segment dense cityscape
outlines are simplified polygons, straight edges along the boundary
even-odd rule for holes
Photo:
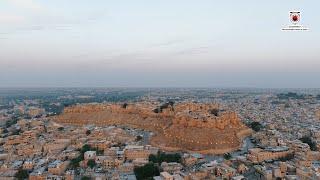
[[[186,1],[162,0],[158,1],[142,0],[137,1],[85,0],[0,0],[0,180],[320,180],[320,28],[319,13],[320,1],[283,0],[253,1],[226,1],[216,0]]]
[[[63,179],[69,180],[76,179],[139,179],[171,180],[190,179],[230,179],[234,180],[251,179],[320,179],[320,89],[216,89],[200,88],[63,88],[51,89],[41,88],[37,89],[27,88],[25,89],[0,89],[0,121],[1,125],[0,154],[0,179],[28,179],[35,180],[50,179],[54,180]],[[207,154],[197,150],[201,149],[199,143],[212,142],[228,142],[228,137],[219,138],[213,134],[207,139],[195,133],[193,141],[186,147],[175,149],[164,148],[151,140],[159,135],[160,130],[154,131],[148,127],[148,116],[129,120],[133,123],[121,120],[122,124],[117,123],[97,113],[90,115],[88,110],[83,110],[78,118],[85,119],[85,113],[89,114],[88,120],[96,118],[108,119],[108,123],[102,124],[95,119],[95,123],[76,123],[76,117],[70,124],[65,121],[57,121],[57,117],[70,117],[65,115],[70,108],[98,106],[104,107],[108,105],[125,109],[134,104],[140,107],[148,106],[155,109],[145,110],[149,114],[161,114],[154,117],[170,117],[164,106],[170,104],[171,112],[181,110],[178,115],[186,113],[194,119],[208,123],[204,116],[197,114],[194,108],[192,113],[189,107],[211,104],[218,104],[218,108],[211,110],[205,116],[219,117],[227,111],[235,112],[244,128],[251,129],[250,133],[240,138],[240,145],[225,152],[213,151]],[[184,125],[172,133],[181,135],[180,131],[187,131],[188,126]],[[228,121],[225,127],[229,128],[236,125]],[[223,134],[223,128],[215,127],[212,128]],[[218,148],[223,145],[216,143],[213,147]],[[173,139],[173,143],[180,144],[182,143]],[[169,124],[168,129],[176,126]],[[139,120],[145,124],[139,126]],[[128,109],[126,113],[133,114]]]

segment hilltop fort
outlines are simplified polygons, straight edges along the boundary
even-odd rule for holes
[[[242,123],[235,112],[220,110],[218,105],[214,104],[190,103],[184,103],[174,104],[172,101],[158,106],[152,103],[118,104],[85,104],[66,107],[61,115],[53,117],[53,120],[59,123],[75,125],[84,125],[93,124],[98,126],[113,125],[123,125],[155,132],[151,139],[151,144],[164,150],[175,151],[179,150],[209,154],[219,154],[231,151],[239,148],[243,138],[251,133],[251,130]]]

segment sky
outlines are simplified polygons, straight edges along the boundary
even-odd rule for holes
[[[320,29],[319,12],[320,2],[316,0],[271,0],[265,1],[247,0],[239,1],[203,0],[199,1],[189,0],[163,0],[159,1],[141,0],[91,0],[0,0],[0,87],[245,87],[268,88],[320,88]],[[293,10],[301,11],[301,24],[311,30],[300,32],[284,32],[280,29],[291,24],[288,13]]]

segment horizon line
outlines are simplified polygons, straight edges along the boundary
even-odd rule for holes
[[[47,89],[51,88],[58,89],[77,89],[75,88],[84,89],[165,89],[215,89],[319,89],[320,91],[320,87],[252,87],[248,86],[232,87],[222,87],[216,86],[218,87],[210,86],[193,86],[195,87],[189,86],[140,86],[0,86],[0,89],[33,89],[37,88],[42,89]]]

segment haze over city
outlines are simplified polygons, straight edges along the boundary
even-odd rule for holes
[[[44,0],[1,0],[0,8],[0,87],[187,87],[245,87],[268,88],[320,88],[319,53],[320,41],[318,8],[320,4],[317,0],[307,1],[290,0],[279,1],[273,0],[261,2],[255,1],[171,1],[167,0],[159,1],[96,1],[72,0],[68,1],[58,0],[54,1]],[[289,13],[292,9],[301,11],[301,23],[311,29],[306,32],[282,32],[281,28],[291,23],[289,19]]]

